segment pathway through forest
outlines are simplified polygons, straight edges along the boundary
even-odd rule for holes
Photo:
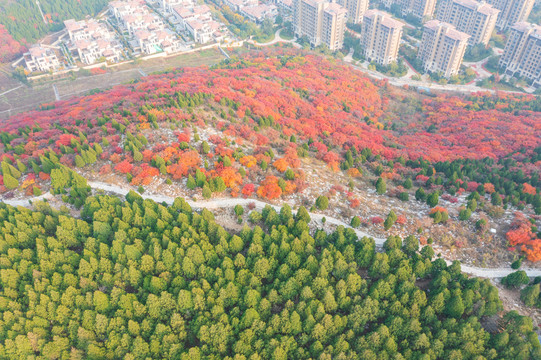
[[[254,199],[232,198],[217,198],[212,200],[198,201],[186,199],[187,203],[194,209],[201,209],[205,208],[210,210],[224,208],[230,208],[237,205],[246,206],[249,204],[255,204],[255,208],[260,210],[269,205],[279,212],[282,207]],[[501,267],[497,268],[484,268],[468,266],[462,264],[461,268],[463,272],[479,277],[488,278],[501,278],[515,271],[514,269]],[[95,190],[100,190],[118,195],[125,196],[131,189],[116,185],[93,181],[88,181],[88,185]],[[53,197],[49,192],[40,196],[24,199],[0,199],[7,204],[14,206],[22,206],[26,207],[32,202],[46,199],[50,199]],[[324,216],[326,220],[326,224],[330,224],[350,228],[350,226],[341,220],[335,218],[309,212],[312,221],[321,224]],[[168,204],[172,204],[175,198],[157,194],[150,194],[146,193],[141,195],[144,199],[150,199],[159,203],[164,202]],[[381,247],[386,239],[374,237],[358,229],[353,229],[359,238],[366,236],[373,238],[377,246]],[[523,269],[530,277],[541,276],[541,269]],[[452,262],[445,260],[449,264]]]

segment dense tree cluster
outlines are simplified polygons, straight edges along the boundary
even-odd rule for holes
[[[26,50],[25,46],[19,42],[14,39],[8,32],[4,25],[0,24],[0,63],[8,62],[12,60],[19,54],[20,54]]]
[[[39,3],[44,14],[46,22],[44,22],[35,0],[19,0],[15,1],[5,0],[0,0],[0,23],[4,26],[14,39],[22,43],[32,43],[46,34],[51,31],[58,31],[64,27],[63,21],[72,18],[81,19],[88,15],[94,16],[103,9],[107,4],[108,0],[64,0],[60,1],[52,0],[41,0]],[[0,52],[0,57],[4,54]]]
[[[0,346],[0,358],[25,358],[36,356],[51,358],[169,358],[192,359],[206,358],[265,359],[352,358],[375,359],[497,359],[532,359],[540,356],[540,347],[530,319],[511,312],[504,316],[505,328],[494,335],[484,330],[481,320],[502,310],[498,292],[487,280],[471,279],[461,273],[458,262],[448,267],[442,259],[431,261],[433,250],[427,246],[419,252],[417,239],[390,237],[385,244],[383,253],[376,252],[373,240],[365,238],[359,240],[351,229],[340,227],[331,235],[317,229],[311,236],[307,224],[310,219],[303,207],[295,216],[287,205],[278,213],[268,206],[253,229],[246,227],[237,235],[230,234],[215,222],[211,212],[196,213],[179,197],[170,207],[143,199],[131,191],[124,202],[114,197],[100,196],[87,198],[81,212],[81,219],[72,218],[67,211],[51,209],[46,203],[36,203],[34,211],[0,204],[0,335],[4,340]]]

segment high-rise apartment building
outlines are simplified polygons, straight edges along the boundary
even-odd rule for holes
[[[464,32],[471,36],[469,40],[470,45],[481,43],[487,46],[490,39],[497,21],[499,10],[484,2],[478,2],[474,0],[439,0],[436,19],[454,25],[457,30]]]
[[[294,0],[293,7],[293,18],[295,33],[298,37],[307,36],[312,46],[317,46],[324,44],[328,46],[330,50],[334,51],[342,48],[347,18],[347,10],[336,3],[330,3],[325,0]]]
[[[342,48],[344,39],[344,34],[346,29],[347,13],[348,11],[344,8],[336,3],[329,3],[326,7],[323,13],[322,35],[321,37],[322,43],[327,45],[331,51],[335,51]]]
[[[444,77],[449,77],[458,74],[468,42],[470,36],[463,32],[458,31],[453,25],[436,20],[431,20],[425,24],[421,43],[418,54],[418,58],[423,62],[423,66],[425,71],[442,73]]]
[[[487,0],[487,2],[497,9],[501,11],[498,17],[496,24],[497,27],[503,30],[519,22],[526,22],[531,12],[535,2],[535,0]]]
[[[431,18],[434,14],[436,6],[436,0],[384,0],[383,2],[386,7],[389,8],[393,5],[398,5],[403,16],[410,15],[410,14],[421,20],[428,18]]]
[[[347,13],[349,21],[353,23],[360,23],[364,14],[369,8],[369,0],[339,0],[336,2],[346,9],[347,9]]]
[[[396,61],[402,33],[403,23],[392,18],[391,15],[382,11],[371,9],[366,12],[363,18],[361,37],[361,44],[364,49],[365,55],[370,61],[374,61],[382,65],[387,65]]]
[[[505,68],[505,74],[509,76],[519,75],[533,81],[534,87],[541,87],[541,27],[540,25],[523,22],[519,22],[511,27],[509,36],[502,56],[499,63],[500,67]]]

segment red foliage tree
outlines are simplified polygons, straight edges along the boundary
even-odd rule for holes
[[[274,176],[267,176],[261,183],[256,193],[261,197],[270,200],[278,198],[282,195],[282,190],[278,184],[278,178]]]

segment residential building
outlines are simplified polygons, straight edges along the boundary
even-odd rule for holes
[[[263,20],[268,19],[274,20],[278,14],[278,10],[277,6],[273,5],[263,4],[252,6],[246,6],[241,9],[241,14],[245,17],[252,21],[260,24]]]
[[[109,10],[118,21],[125,15],[132,14],[140,9],[145,4],[145,0],[117,0],[109,2]]]
[[[325,0],[293,0],[293,22],[295,34],[299,37],[306,36],[309,40],[312,46],[326,45],[333,51],[338,50],[342,47],[348,10],[335,3],[330,3]]]
[[[480,43],[486,46],[491,38],[500,11],[485,2],[478,2],[474,0],[439,0],[437,14],[436,18],[441,21],[454,25],[456,29],[470,35],[469,44],[472,45]]]
[[[105,25],[100,23],[93,19],[77,21],[71,19],[69,20],[63,21],[71,41],[85,40],[89,40],[99,38],[112,38],[113,34],[109,31]]]
[[[164,30],[152,31],[152,32],[145,30],[138,30],[135,34],[135,38],[137,39],[139,46],[142,52],[146,54],[152,54],[160,52],[171,53],[179,51],[180,43],[176,39],[174,35]]]
[[[83,39],[74,42],[75,48],[81,62],[87,64],[92,64],[100,60],[104,60],[108,62],[117,62],[121,60],[122,56],[122,46],[118,41],[103,39],[97,39],[89,40]]]
[[[537,88],[541,86],[541,27],[540,25],[523,22],[519,22],[511,27],[508,39],[502,56],[499,62],[500,67],[505,68],[505,75],[510,76],[521,76],[528,79],[533,82],[533,86]]]
[[[232,11],[239,12],[243,7],[250,6],[255,6],[259,4],[259,0],[223,0],[223,3],[229,7]]]
[[[35,45],[30,47],[29,51],[23,54],[24,61],[27,69],[31,72],[42,72],[53,71],[59,69],[61,64],[53,49],[44,47],[41,45]]]
[[[86,64],[91,64],[101,59],[111,62],[117,62],[121,60],[123,51],[122,45],[115,36],[113,32],[109,31],[106,25],[98,22],[94,19],[77,21],[72,19],[64,21],[70,40],[67,46],[70,51],[76,52],[79,57],[80,61]]]
[[[383,2],[386,7],[389,8],[394,5],[397,5],[400,9],[402,16],[412,15],[420,20],[423,20],[428,18],[432,18],[434,14],[436,6],[436,0],[384,0]]]
[[[496,27],[504,30],[518,22],[523,22],[527,21],[530,14],[535,3],[535,0],[485,0],[497,9],[501,11],[496,22]]]
[[[293,10],[293,1],[291,0],[277,0],[276,5],[277,5],[280,12],[284,15],[291,15],[291,14]]]
[[[418,54],[418,58],[423,62],[424,70],[428,72],[442,73],[444,77],[449,77],[458,74],[468,42],[470,36],[463,32],[458,31],[453,25],[436,20],[431,20],[424,24],[424,29],[421,43]]]
[[[177,7],[193,7],[194,5],[194,1],[192,0],[162,0],[162,10],[167,13],[172,13],[174,8]]]
[[[341,6],[335,3],[328,4],[323,13],[322,36],[322,43],[327,45],[328,48],[332,51],[336,51],[341,49],[343,45],[348,10]]]
[[[160,18],[147,7],[144,0],[118,0],[109,3],[109,7],[116,19],[120,27],[126,31],[131,38],[130,42],[137,45],[141,52],[145,54],[153,54],[159,52],[173,53],[180,50],[181,46],[179,41],[173,33],[168,29]],[[168,4],[169,6],[177,1],[170,0]],[[192,7],[192,2],[188,4]],[[161,6],[165,6],[163,2]]]
[[[361,23],[364,13],[368,10],[369,6],[369,0],[339,0],[336,2],[347,10],[348,20],[353,23]]]
[[[179,7],[173,8],[173,13],[178,21],[178,28],[182,31],[186,31],[193,37],[195,42],[202,44],[213,41],[220,41],[224,36],[222,30],[223,26],[219,23],[213,20],[210,9],[207,5],[199,5],[192,8]]]
[[[397,60],[398,52],[403,30],[403,23],[392,18],[390,14],[379,10],[371,9],[364,14],[362,25],[361,38],[361,44],[364,49],[365,55],[370,61],[374,61],[381,65],[389,65]]]

